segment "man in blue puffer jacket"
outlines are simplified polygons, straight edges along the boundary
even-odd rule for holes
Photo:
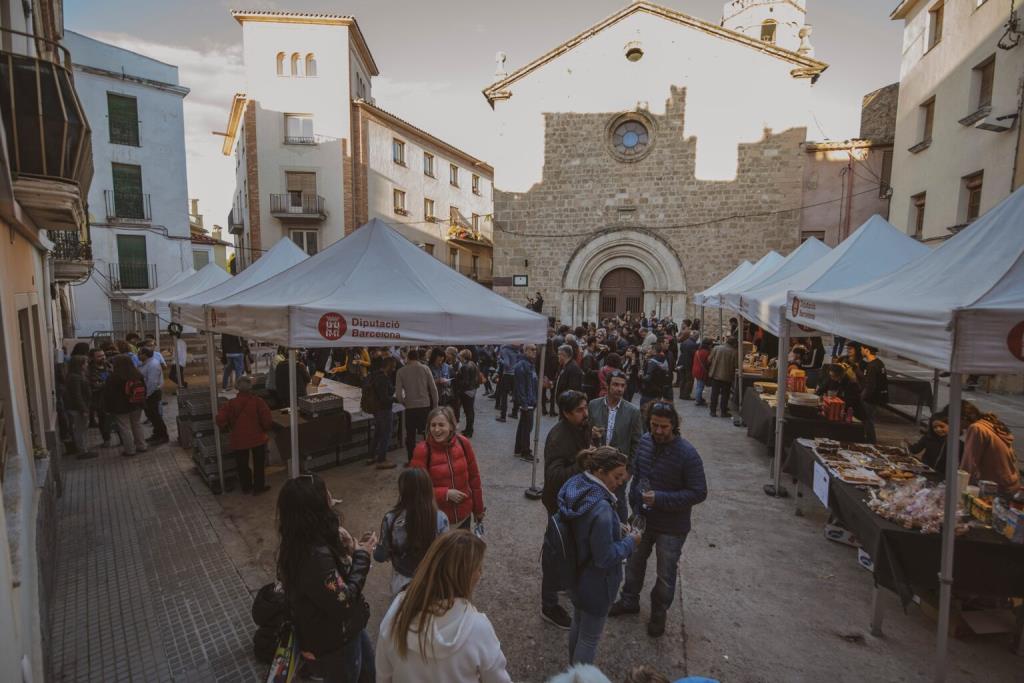
[[[642,436],[634,456],[630,497],[631,508],[644,516],[646,525],[637,550],[627,564],[620,599],[612,606],[609,616],[639,613],[639,593],[643,586],[647,561],[654,548],[657,554],[657,581],[651,592],[651,615],[647,630],[650,636],[659,637],[664,634],[667,612],[673,601],[680,555],[691,526],[691,509],[707,498],[707,485],[701,457],[693,446],[679,435],[679,417],[670,401],[655,401],[648,406],[647,421],[648,432]]]
[[[576,458],[582,472],[567,480],[560,491],[558,498],[559,514],[569,524],[576,547],[577,580],[570,594],[574,607],[569,640],[570,663],[592,664],[608,613],[623,576],[622,562],[633,553],[639,539],[639,534],[623,537],[622,527],[615,509],[617,501],[614,491],[622,485],[628,476],[626,456],[613,447],[604,446],[581,451]]]

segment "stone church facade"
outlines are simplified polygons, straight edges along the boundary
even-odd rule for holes
[[[507,149],[496,160],[494,253],[496,276],[529,275],[528,288],[496,287],[503,294],[520,301],[540,290],[545,300],[545,313],[572,325],[624,310],[651,311],[678,320],[693,314],[692,295],[716,282],[744,259],[755,260],[771,249],[786,253],[800,243],[807,100],[810,84],[827,67],[813,58],[802,27],[803,1],[767,2],[740,0],[726,4],[724,17],[733,17],[736,30],[710,24],[648,2],[637,2],[485,90],[498,118],[498,136]],[[800,20],[773,24],[775,42],[761,40],[760,28],[745,26],[751,15],[787,18]]]

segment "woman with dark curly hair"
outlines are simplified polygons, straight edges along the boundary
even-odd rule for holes
[[[304,474],[285,483],[278,497],[277,518],[280,541],[277,564],[278,579],[282,584],[300,647],[304,654],[314,660],[323,680],[333,683],[371,681],[375,678],[373,648],[365,628],[369,618],[369,607],[363,595],[363,591],[377,537],[368,531],[357,544],[341,525],[339,517],[332,509],[330,495],[323,480],[314,474]]]

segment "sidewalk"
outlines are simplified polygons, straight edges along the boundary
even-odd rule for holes
[[[266,674],[252,657],[250,595],[215,529],[222,521],[210,518],[174,455],[179,449],[169,443],[132,458],[120,457],[120,448],[100,449],[101,457],[88,461],[64,460],[65,489],[58,503],[57,576],[52,611],[52,669],[55,681],[256,681]],[[177,409],[172,396],[166,408],[169,426]]]

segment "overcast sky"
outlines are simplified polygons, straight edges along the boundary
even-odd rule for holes
[[[356,16],[382,74],[373,83],[377,104],[480,158],[488,159],[489,107],[479,91],[493,81],[495,52],[506,52],[510,72],[623,7],[628,0],[348,0],[342,2],[237,0],[65,0],[65,27],[178,66],[180,83],[192,90],[185,102],[189,196],[198,197],[208,225],[225,223],[234,186],[234,163],[220,154],[221,139],[210,134],[224,129],[232,94],[245,88],[241,60],[241,28],[230,16],[231,8],[329,12]],[[812,139],[847,139],[858,135],[860,99],[865,93],[898,80],[902,23],[888,19],[897,0],[806,0],[817,58],[831,65],[815,87],[815,125],[807,134]],[[720,22],[724,0],[661,0],[661,4],[713,23]]]

